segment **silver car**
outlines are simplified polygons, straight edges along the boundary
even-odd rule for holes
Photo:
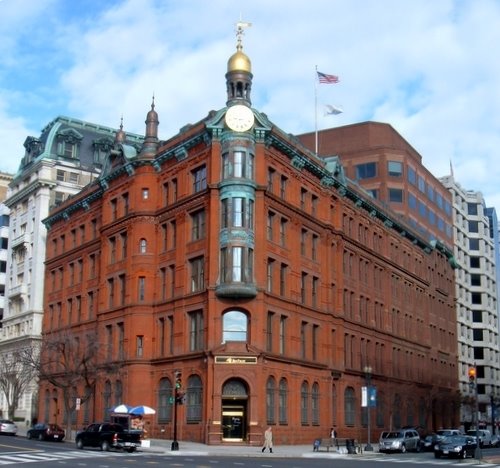
[[[400,451],[398,452],[404,453],[409,450],[420,452],[421,448],[420,436],[417,431],[413,429],[402,429],[400,430],[382,432],[379,441],[379,452]]]
[[[13,421],[4,419],[0,419],[0,434],[15,435],[16,435],[18,430],[17,426]]]

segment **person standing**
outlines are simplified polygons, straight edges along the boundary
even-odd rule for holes
[[[264,434],[264,445],[261,452],[265,452],[266,448],[268,448],[271,454],[272,452],[273,454],[273,440],[272,427],[268,427]]]
[[[336,443],[337,433],[334,427],[332,427],[330,431],[330,446],[334,448],[335,448]]]

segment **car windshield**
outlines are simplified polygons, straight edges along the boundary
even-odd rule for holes
[[[392,431],[394,432],[389,432],[385,434],[384,438],[389,438],[391,439],[404,437],[402,433],[397,431]]]
[[[448,436],[444,438],[443,442],[449,444],[463,445],[466,444],[466,438],[462,436],[454,435],[452,436]]]

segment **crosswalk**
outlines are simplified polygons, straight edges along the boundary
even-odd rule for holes
[[[411,458],[407,457],[376,456],[362,457],[354,459],[358,462],[367,461],[374,463],[380,462],[385,464],[390,463],[408,465],[440,466],[440,468],[458,466],[464,468],[464,466],[471,467],[484,467],[485,465],[480,461],[468,458],[467,460],[453,459],[432,459],[417,457]],[[488,464],[488,468],[500,468],[500,465],[496,464]]]
[[[110,456],[109,452],[93,451],[76,450],[72,451],[50,452],[41,451],[19,452],[0,453],[0,466],[10,465],[24,463],[31,463],[75,459],[80,458],[100,458]]]

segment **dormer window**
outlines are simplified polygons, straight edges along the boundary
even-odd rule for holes
[[[57,155],[61,156],[66,158],[75,159],[79,157],[79,147],[84,136],[80,134],[80,133],[73,129],[66,129],[57,133]]]

